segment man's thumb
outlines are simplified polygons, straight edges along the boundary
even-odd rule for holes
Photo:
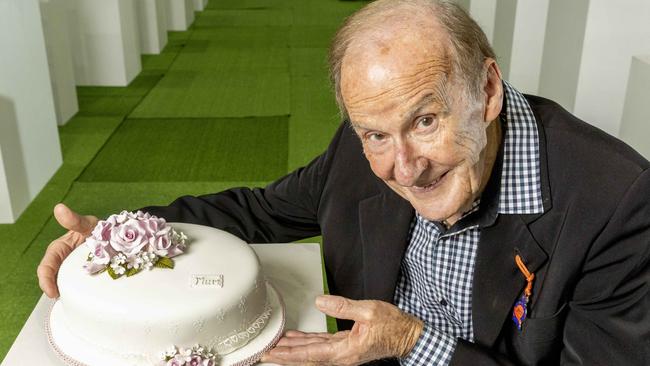
[[[373,313],[372,310],[367,301],[357,301],[348,299],[340,296],[326,295],[316,297],[316,305],[321,312],[338,319],[344,319],[358,321],[370,321]]]
[[[87,236],[92,231],[98,220],[95,216],[82,216],[73,211],[64,204],[60,203],[54,207],[54,215],[58,223],[63,227],[69,230],[81,233]]]

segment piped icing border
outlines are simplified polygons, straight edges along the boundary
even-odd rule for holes
[[[266,283],[275,291],[280,307],[281,319],[281,323],[276,333],[273,338],[263,349],[244,359],[229,365],[219,365],[222,366],[251,366],[258,362],[264,354],[273,348],[279,341],[283,335],[286,324],[286,307],[283,298],[273,284],[267,281]],[[65,353],[56,343],[52,334],[50,323],[51,313],[57,301],[52,301],[47,312],[44,325],[49,345],[57,357],[68,366],[92,366],[77,360]],[[266,317],[265,321],[269,319]],[[265,311],[262,316],[267,312]]]

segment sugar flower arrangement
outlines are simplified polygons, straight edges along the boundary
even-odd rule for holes
[[[135,213],[123,211],[119,214],[111,215],[105,220],[100,220],[84,244],[91,250],[84,268],[88,274],[96,274],[107,272],[114,280],[125,275],[129,277],[138,273],[145,269],[149,270],[155,267],[162,268],[174,268],[174,263],[171,258],[181,254],[185,251],[187,238],[184,233],[175,231],[164,219],[139,211]]]
[[[216,362],[217,356],[213,351],[199,345],[196,345],[191,348],[183,349],[184,348],[179,349],[175,346],[171,346],[162,356],[162,360],[157,366],[215,366]]]

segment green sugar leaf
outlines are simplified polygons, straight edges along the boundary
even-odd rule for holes
[[[125,273],[127,277],[130,277],[140,272],[141,272],[142,268],[141,266],[139,269],[133,268],[127,269],[126,273]]]
[[[172,259],[167,257],[160,257],[156,263],[155,262],[154,267],[161,268],[166,268],[173,269],[174,267],[174,263]]]
[[[112,267],[108,266],[107,268],[107,272],[112,279],[117,279],[122,276],[120,275],[119,275],[114,271]]]

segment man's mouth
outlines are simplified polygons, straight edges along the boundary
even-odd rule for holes
[[[447,171],[430,183],[424,186],[411,186],[410,189],[416,193],[423,193],[431,191],[437,188],[441,183],[446,176],[449,171]]]

